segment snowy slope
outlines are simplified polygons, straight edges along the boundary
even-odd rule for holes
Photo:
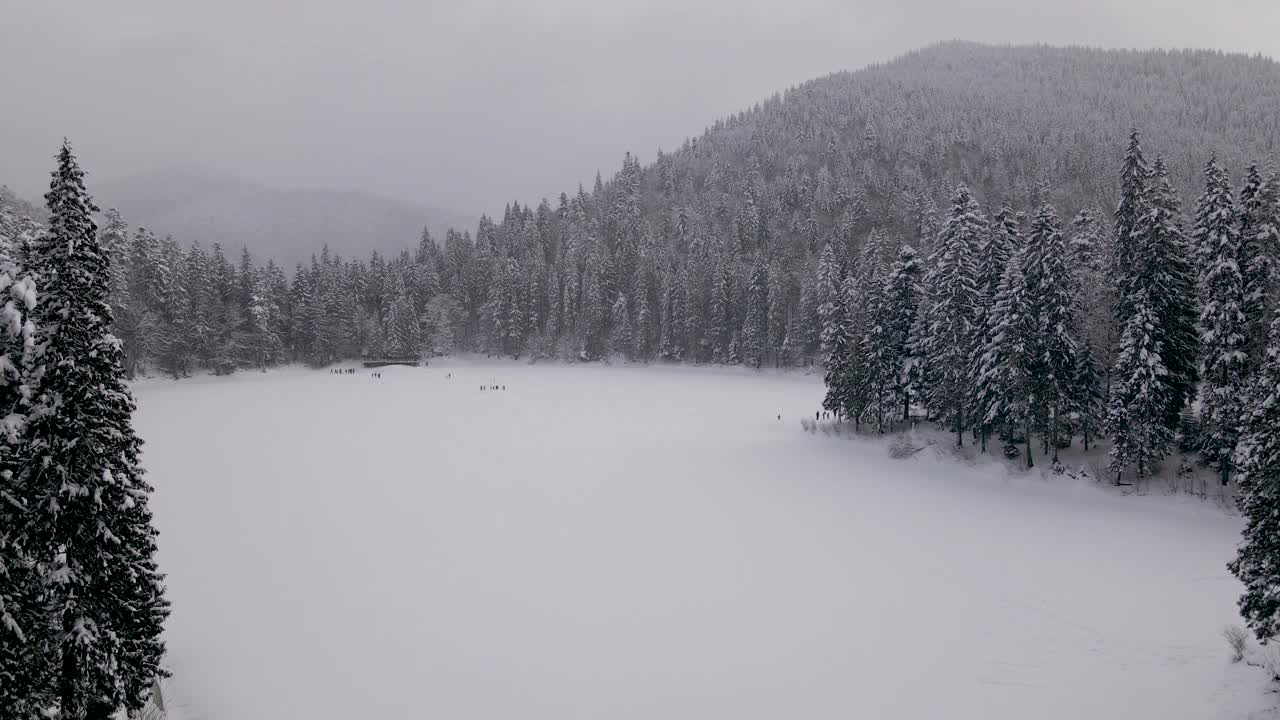
[[[1231,663],[1218,631],[1234,619],[1235,584],[1226,571],[1240,522],[1199,500],[1153,496],[1134,498],[925,458],[891,461],[880,445],[801,432],[799,418],[812,415],[823,391],[817,379],[729,370],[433,364],[429,369],[390,368],[381,380],[305,370],[138,384],[139,415],[173,610],[168,645],[187,713],[192,720],[398,717],[567,719],[982,718],[1269,718],[1265,678],[1255,669]],[[507,391],[479,391],[495,381]]]

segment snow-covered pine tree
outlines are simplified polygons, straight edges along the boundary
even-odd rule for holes
[[[583,343],[581,357],[588,360],[595,360],[608,356],[608,344],[609,306],[606,299],[604,287],[604,268],[598,249],[593,249],[588,255],[584,272],[585,277],[582,305],[581,332]]]
[[[1247,382],[1248,364],[1245,351],[1247,322],[1244,312],[1244,292],[1240,261],[1241,246],[1234,201],[1225,170],[1212,158],[1205,169],[1206,189],[1198,204],[1193,237],[1197,245],[1198,272],[1201,303],[1199,323],[1201,392],[1200,425],[1201,454],[1205,461],[1218,467],[1223,485],[1229,481],[1231,460],[1239,437],[1239,424],[1244,412],[1242,397]]]
[[[1264,181],[1256,166],[1249,166],[1239,200],[1240,251],[1238,264],[1242,278],[1243,310],[1246,324],[1244,351],[1252,367],[1260,363],[1266,342],[1269,310],[1280,273],[1280,185],[1275,174]]]
[[[1086,338],[1078,354],[1074,382],[1074,394],[1071,408],[1073,425],[1082,438],[1085,451],[1089,450],[1091,442],[1095,442],[1103,426],[1106,410],[1105,380],[1101,364],[1090,339]]]
[[[485,312],[490,324],[490,347],[493,352],[504,355],[515,355],[523,345],[523,333],[524,327],[521,310],[519,280],[519,271],[515,258],[509,257],[501,261],[489,290],[489,300],[485,307]]]
[[[1195,397],[1198,380],[1197,368],[1198,336],[1195,323],[1198,316],[1196,282],[1192,245],[1183,231],[1179,205],[1162,158],[1157,158],[1150,171],[1148,211],[1141,223],[1138,237],[1143,243],[1138,261],[1142,279],[1158,318],[1163,360],[1168,373],[1168,404],[1164,416],[1165,425],[1172,432],[1177,429],[1182,411]]]
[[[46,200],[50,216],[49,229],[33,246],[33,267],[41,281],[40,300],[35,312],[40,379],[27,432],[25,457],[19,480],[29,510],[19,531],[41,554],[40,561],[47,572],[49,598],[58,628],[56,694],[61,718],[106,718],[119,711],[138,712],[148,696],[164,650],[160,627],[169,610],[155,559],[156,535],[148,506],[150,491],[139,464],[140,441],[130,425],[134,403],[125,380],[120,345],[110,333],[111,311],[107,303],[109,262],[98,244],[92,214],[96,209],[84,189],[83,175],[67,143],[63,143]]]
[[[1122,331],[1107,416],[1107,429],[1114,439],[1109,458],[1109,470],[1115,472],[1118,484],[1126,467],[1134,466],[1138,480],[1151,476],[1165,456],[1173,435],[1164,418],[1169,403],[1168,396],[1172,391],[1167,382],[1168,372],[1164,364],[1159,329],[1159,318],[1146,290],[1141,288],[1126,304],[1133,309]]]
[[[409,289],[402,280],[398,279],[393,284],[391,294],[392,298],[385,320],[385,330],[384,351],[390,356],[398,357],[417,356],[421,354],[422,349],[421,322],[414,309],[413,301]]]
[[[282,312],[278,299],[272,291],[272,277],[275,270],[274,264],[269,264],[268,268],[259,273],[255,273],[250,292],[248,314],[252,318],[253,338],[250,344],[255,354],[253,360],[254,364],[262,369],[274,365],[282,360],[284,346],[280,328]]]
[[[641,360],[651,360],[656,326],[654,319],[649,298],[651,294],[650,283],[646,275],[646,279],[638,283],[637,296],[640,301],[636,310],[636,317],[631,351],[634,358]]]
[[[1273,639],[1280,631],[1280,316],[1271,323],[1264,359],[1251,384],[1249,397],[1251,410],[1246,419],[1234,461],[1240,488],[1239,507],[1247,522],[1236,557],[1227,567],[1246,587],[1238,602],[1241,614],[1258,639],[1265,642]]]
[[[1020,434],[1026,439],[1025,458],[1027,467],[1034,466],[1031,433],[1033,420],[1037,413],[1033,373],[1039,360],[1036,354],[1038,328],[1036,318],[1030,313],[1027,283],[1023,271],[1027,249],[1016,250],[1008,260],[997,289],[995,302],[988,316],[988,325],[984,334],[982,351],[978,356],[975,387],[975,413],[984,426],[998,433],[1006,456],[1014,456],[1017,452],[1014,438]]]
[[[25,229],[9,208],[0,204],[0,499],[0,603],[0,708],[8,718],[41,718],[55,705],[53,680],[57,626],[46,600],[45,579],[37,563],[37,553],[18,532],[25,520],[27,498],[18,478],[26,461],[25,425],[30,406],[33,366],[36,332],[30,316],[37,303],[36,280],[18,264],[19,246],[29,243],[29,238],[19,236]]]
[[[713,276],[711,291],[711,317],[706,329],[712,345],[712,362],[731,362],[729,348],[735,329],[733,260],[728,250],[721,252]]]
[[[126,374],[133,378],[146,358],[154,359],[159,347],[161,329],[160,314],[163,309],[163,290],[172,280],[172,274],[164,256],[160,252],[160,244],[153,233],[140,226],[134,234],[129,245],[128,295],[131,301],[122,309],[113,307],[114,319],[123,336]]]
[[[1090,209],[1080,211],[1072,221],[1068,233],[1068,246],[1072,265],[1078,281],[1078,345],[1091,344],[1103,373],[1102,386],[1104,394],[1112,358],[1111,353],[1117,334],[1113,310],[1115,306],[1115,284],[1108,270],[1111,266],[1110,243],[1103,239],[1098,218]]]
[[[768,348],[768,336],[769,284],[768,273],[763,262],[757,261],[753,269],[747,289],[747,302],[742,335],[742,355],[744,363],[753,368],[760,368],[765,361]]]
[[[613,332],[610,343],[612,351],[629,355],[633,337],[633,333],[628,304],[628,300],[625,293],[620,293],[615,301],[611,311]]]
[[[1046,442],[1054,462],[1058,462],[1058,446],[1071,438],[1069,418],[1074,399],[1078,394],[1076,386],[1078,358],[1074,335],[1076,331],[1076,279],[1069,264],[1069,254],[1057,215],[1047,203],[1038,212],[1029,232],[1023,258],[1028,297],[1028,311],[1034,318],[1036,329],[1033,344],[1035,355],[1032,361],[1032,390]]]
[[[988,314],[994,305],[997,292],[1010,258],[1023,244],[1014,211],[1005,204],[992,219],[990,231],[980,239],[976,264],[976,284],[978,297],[975,321],[981,327],[986,327]]]
[[[790,364],[784,357],[783,349],[787,335],[788,318],[791,313],[788,304],[788,295],[785,282],[786,275],[781,264],[776,262],[769,268],[767,289],[769,306],[767,316],[768,331],[767,335],[768,355],[773,357],[775,366]]]
[[[678,361],[683,359],[688,345],[687,329],[688,321],[688,279],[687,266],[682,264],[668,273],[664,295],[661,322],[659,357],[666,360]]]
[[[799,302],[797,312],[794,316],[796,332],[791,334],[792,346],[796,352],[795,360],[799,362],[801,357],[808,358],[816,357],[819,352],[821,329],[817,299],[816,266],[807,263],[801,273]]]
[[[814,304],[816,309],[818,333],[818,351],[824,364],[829,366],[838,340],[838,335],[844,331],[845,318],[841,290],[843,274],[832,245],[828,243],[822,250],[816,270],[817,275],[814,284]]]
[[[850,386],[851,364],[854,360],[854,344],[856,340],[852,333],[847,317],[847,310],[842,294],[837,294],[834,299],[824,304],[823,319],[823,347],[830,348],[826,355],[824,380],[826,391],[822,405],[823,409],[829,411],[838,418],[847,416],[850,400],[853,390]]]
[[[975,326],[980,337],[974,344],[973,368],[981,367],[991,325],[991,315],[995,305],[1000,284],[1006,271],[1010,257],[1020,249],[1023,243],[1016,214],[1006,203],[992,219],[990,231],[980,239],[976,269],[977,299],[975,309]],[[986,412],[980,409],[977,415],[979,438],[984,451],[992,428],[989,422],[985,420]],[[989,398],[980,397],[991,392],[990,388],[975,387],[980,406],[989,405]]]
[[[854,421],[855,429],[860,429],[861,422],[866,418],[871,405],[870,369],[863,354],[865,337],[871,318],[867,289],[876,281],[878,276],[849,273],[842,282],[841,293],[843,309],[845,341],[845,356],[838,361],[842,369],[842,414],[845,419]]]
[[[892,278],[885,273],[877,271],[866,282],[865,291],[861,300],[867,306],[865,328],[861,334],[858,360],[862,369],[861,375],[868,421],[874,421],[878,433],[884,433],[887,421],[892,421],[898,407],[895,391],[900,374],[900,358],[893,334],[897,313],[894,304]]]
[[[913,385],[912,378],[917,361],[911,351],[911,333],[918,316],[919,307],[923,297],[922,278],[924,274],[923,264],[912,246],[904,243],[899,247],[897,257],[889,272],[886,308],[892,313],[889,319],[889,341],[893,350],[896,375],[894,379],[894,396],[896,407],[901,408],[901,418],[904,423],[910,420],[910,411],[913,398],[911,389]]]
[[[1123,326],[1133,314],[1133,304],[1140,288],[1145,287],[1141,270],[1145,243],[1140,225],[1150,214],[1148,187],[1151,171],[1142,152],[1139,133],[1136,128],[1131,131],[1120,175],[1120,199],[1114,215],[1113,269],[1117,275],[1118,292],[1116,299],[1115,316],[1118,323]]]
[[[962,184],[954,194],[950,211],[940,232],[924,283],[928,296],[913,344],[922,361],[924,399],[933,414],[956,433],[958,446],[963,444],[963,437],[971,422],[972,348],[981,336],[973,323],[977,297],[975,260],[980,240],[988,231],[987,223],[968,188]]]

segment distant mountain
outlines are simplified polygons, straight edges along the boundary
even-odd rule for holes
[[[349,257],[365,257],[373,250],[391,254],[416,244],[424,226],[440,239],[450,225],[463,230],[474,227],[476,219],[457,212],[427,207],[364,192],[311,189],[277,189],[204,169],[182,168],[142,174],[121,179],[93,183],[90,190],[101,209],[117,208],[132,227],[144,226],[159,235],[172,234],[182,245],[198,242],[207,247],[217,241],[230,255],[246,245],[261,260],[272,258],[287,267],[304,260],[327,244],[333,252]]]

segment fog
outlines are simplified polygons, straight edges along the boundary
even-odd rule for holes
[[[1272,0],[1078,0],[1049,3],[1032,0],[854,0],[589,2],[582,0],[428,2],[304,0],[117,0],[111,3],[0,0],[0,70],[5,77],[0,125],[0,181],[30,196],[39,195],[61,137],[71,138],[84,165],[95,177],[109,178],[178,165],[204,166],[273,185],[359,189],[466,212],[494,212],[510,199],[530,201],[590,182],[598,168],[608,175],[628,149],[650,160],[658,147],[672,148],[711,122],[797,82],[834,71],[857,68],[933,42],[954,39],[1007,43],[1039,42],[1124,47],[1203,47],[1280,56],[1280,4]]]

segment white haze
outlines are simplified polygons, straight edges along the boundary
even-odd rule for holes
[[[508,200],[532,201],[591,181],[597,168],[609,173],[628,149],[649,160],[657,147],[672,148],[710,122],[795,83],[836,70],[860,67],[933,42],[955,39],[1011,43],[1089,44],[1110,47],[1205,47],[1280,56],[1280,4],[1270,0],[1087,0],[1043,2],[1036,0],[859,0],[606,2],[581,0],[441,2],[302,0],[122,0],[110,3],[3,0],[0,4],[0,70],[5,74],[4,111],[0,116],[0,181],[31,197],[41,193],[59,140],[68,135],[93,177],[103,179],[174,166],[200,165],[277,186],[358,189],[465,212],[496,212]]]

